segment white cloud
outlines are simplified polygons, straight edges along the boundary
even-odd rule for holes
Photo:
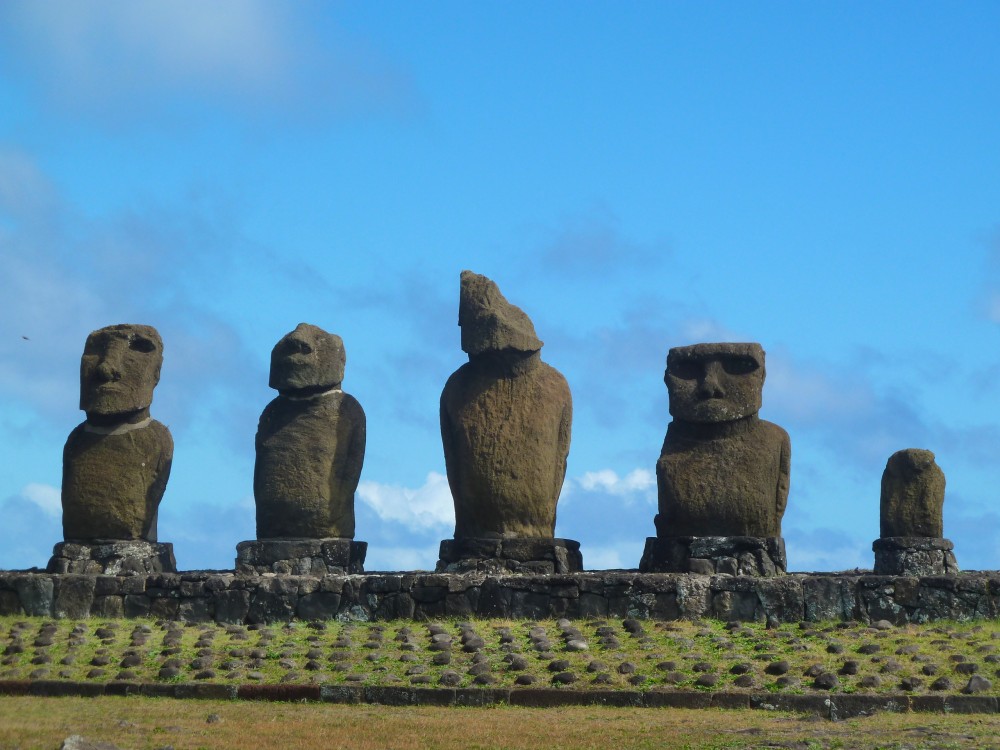
[[[21,490],[21,496],[35,505],[51,518],[61,517],[62,509],[60,489],[47,484],[35,483],[30,483]]]
[[[433,471],[428,473],[426,481],[421,487],[413,489],[396,485],[388,485],[370,481],[361,481],[356,494],[360,500],[374,510],[381,520],[398,522],[412,529],[423,530],[439,527],[446,527],[454,524],[454,508],[451,493],[446,476]]]
[[[634,495],[638,493],[646,493],[654,487],[656,482],[653,472],[645,469],[636,468],[621,478],[614,470],[606,469],[585,473],[576,482],[581,489],[588,492],[602,492],[613,495],[623,497]]]

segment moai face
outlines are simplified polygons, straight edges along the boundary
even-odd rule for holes
[[[315,326],[301,323],[291,332],[281,339],[272,351],[269,385],[281,393],[337,387],[342,383],[346,361],[342,339]]]
[[[761,407],[765,373],[763,349],[756,343],[716,343],[674,348],[669,351],[665,379],[669,395],[670,413],[675,419],[697,423],[715,423],[731,421],[756,414]]]
[[[80,408],[90,416],[105,416],[132,413],[149,407],[153,398],[153,391],[159,380],[163,357],[163,341],[154,327],[142,325],[123,324],[106,327],[93,332],[88,336],[81,362],[81,385]]]
[[[537,337],[531,320],[520,308],[508,302],[493,281],[485,276],[464,270],[461,275],[461,282],[458,324],[461,328],[461,348],[471,357],[492,351],[534,352],[540,350],[542,343]]]

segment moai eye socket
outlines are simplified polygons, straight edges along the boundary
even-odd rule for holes
[[[746,375],[760,368],[758,364],[753,358],[745,356],[726,356],[721,358],[721,363],[726,373],[732,375]]]
[[[144,353],[150,353],[156,350],[155,343],[144,336],[134,335],[129,338],[128,344],[130,349],[136,351]]]
[[[313,352],[313,348],[306,342],[301,340],[295,339],[292,343],[292,352],[303,354],[310,354]]]
[[[673,363],[670,370],[670,374],[680,379],[689,380],[697,379],[703,371],[703,365],[700,361],[693,359],[681,359]]]

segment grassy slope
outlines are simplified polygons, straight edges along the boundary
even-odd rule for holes
[[[402,685],[474,687],[482,683],[511,688],[528,681],[537,686],[568,684],[576,688],[762,690],[793,693],[815,691],[815,675],[821,671],[836,675],[835,692],[959,692],[974,673],[994,683],[981,694],[1000,695],[1000,622],[938,623],[878,629],[855,623],[786,625],[771,631],[756,623],[727,625],[719,622],[656,622],[626,623],[642,632],[632,632],[620,621],[540,622],[534,623],[494,620],[430,623],[297,623],[256,628],[143,621],[63,621],[26,618],[0,618],[0,680],[29,679],[180,681]],[[433,646],[432,629],[442,631],[451,646]],[[474,632],[483,642],[463,647],[462,632]],[[570,635],[586,644],[584,650],[572,650]],[[773,673],[780,661],[788,666],[784,676]]]

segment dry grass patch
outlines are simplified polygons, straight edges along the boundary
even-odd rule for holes
[[[461,750],[496,748],[555,750],[560,748],[607,749],[787,747],[791,748],[913,748],[998,747],[1000,717],[905,714],[887,714],[835,723],[810,717],[754,711],[624,709],[597,707],[574,707],[553,709],[499,708],[488,709],[363,706],[167,700],[143,698],[0,698],[0,748],[56,748],[69,733],[110,742],[124,749],[190,748],[221,749],[262,747],[344,749]]]

